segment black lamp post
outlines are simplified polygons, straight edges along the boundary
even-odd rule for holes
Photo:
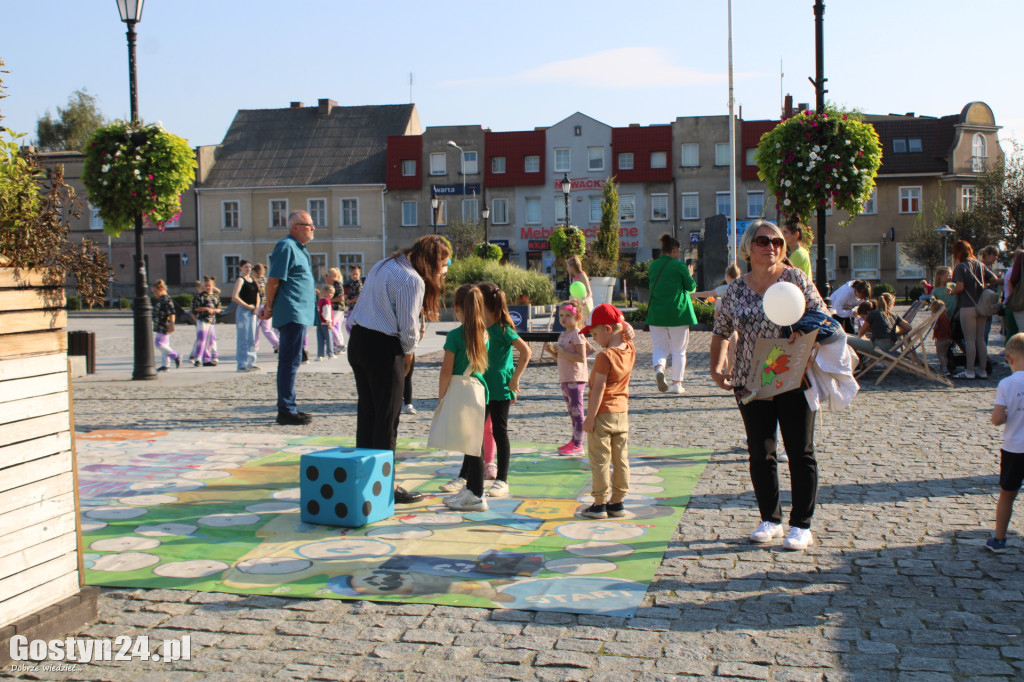
[[[569,226],[569,197],[571,189],[571,181],[565,173],[560,184],[564,197],[565,215],[564,217],[566,230]]]
[[[823,0],[816,0],[813,8],[815,17],[816,75],[812,82],[815,86],[816,96],[816,113],[821,114],[825,109],[825,84],[824,69],[823,24],[825,8]],[[817,233],[817,240],[819,245],[816,269],[817,279],[816,285],[819,291],[824,294],[827,290],[827,264],[825,255],[826,247],[826,207],[819,206],[816,213]]]
[[[955,231],[947,225],[941,225],[934,231],[942,237],[942,264],[944,267],[947,263],[947,238],[955,234]]]
[[[481,213],[484,223],[484,244],[489,244],[488,233],[488,221],[490,213],[490,210],[485,201],[484,202]]]
[[[145,380],[158,378],[154,366],[152,311],[148,290],[143,244],[142,215],[138,213],[135,217],[134,233],[135,237],[135,299],[133,307],[134,327],[134,363],[132,379],[137,380]],[[132,124],[139,123],[137,84],[136,59],[136,37],[135,26],[141,19],[145,0],[116,0],[121,20],[127,24],[127,36],[129,60],[130,95],[130,107]]]
[[[431,210],[431,220],[433,233],[436,234],[437,230],[436,229],[437,211],[440,201],[436,195],[434,186],[432,184],[431,189],[431,196],[430,200]]]

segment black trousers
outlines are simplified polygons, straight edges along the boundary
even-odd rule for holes
[[[415,367],[415,359],[414,357],[408,373],[405,377],[404,381],[403,400],[404,404],[408,405],[412,403],[412,378]]]
[[[507,482],[510,459],[510,443],[508,435],[508,416],[511,400],[489,402],[486,406],[485,419],[489,416],[492,422],[492,431],[496,446],[496,457],[497,467],[496,480]],[[470,477],[475,471],[472,467],[483,461],[482,452],[480,457],[465,455],[462,467],[459,476],[468,481],[473,481]],[[481,464],[481,478],[483,469]]]
[[[806,529],[810,528],[816,502],[818,471],[814,451],[814,417],[801,388],[775,396],[772,400],[755,400],[739,406],[745,427],[748,444],[750,474],[762,521],[781,523],[781,512],[777,453],[776,430],[778,425],[788,455],[792,486],[792,506],[788,525]]]
[[[399,338],[356,325],[352,330],[348,346],[348,358],[356,383],[357,401],[356,448],[372,448],[396,451],[398,423],[401,411],[404,380],[404,355]]]

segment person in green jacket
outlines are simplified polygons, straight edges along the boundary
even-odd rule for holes
[[[688,340],[688,325],[697,324],[696,317],[690,295],[697,287],[689,266],[679,261],[680,243],[668,233],[661,236],[662,254],[649,265],[650,299],[646,322],[649,327],[652,341],[652,362],[659,391],[682,394],[684,389],[682,384],[686,361],[686,351]],[[672,373],[671,386],[666,380],[666,363],[670,357],[672,362]]]
[[[788,259],[793,266],[803,271],[813,281],[812,266],[808,249],[804,245],[804,230],[799,220],[791,219],[784,224],[781,231],[786,242],[788,253]]]

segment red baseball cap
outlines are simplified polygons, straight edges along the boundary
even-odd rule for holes
[[[624,318],[620,310],[613,305],[605,303],[597,306],[594,310],[591,317],[591,323],[581,330],[581,334],[589,334],[594,326],[608,325],[612,326],[624,322]]]

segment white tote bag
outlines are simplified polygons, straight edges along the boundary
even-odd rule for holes
[[[482,445],[485,420],[486,392],[484,385],[477,379],[469,375],[467,367],[466,374],[452,376],[446,394],[439,402],[434,414],[427,443],[429,447],[441,450],[458,452],[480,457]]]

